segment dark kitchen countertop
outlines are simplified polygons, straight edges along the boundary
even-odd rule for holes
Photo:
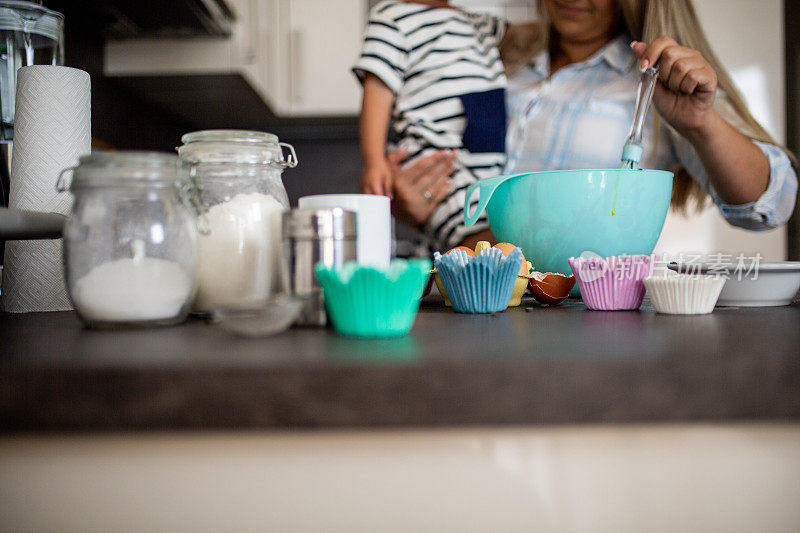
[[[656,315],[647,301],[638,312],[591,312],[578,300],[547,308],[525,299],[522,307],[495,315],[460,315],[444,309],[439,301],[425,301],[410,336],[393,340],[356,340],[339,337],[332,330],[296,329],[266,339],[241,339],[197,319],[173,328],[101,331],[83,329],[74,313],[0,314],[0,433],[25,432],[129,430],[439,427],[618,422],[669,422],[769,420],[800,420],[800,304],[773,308],[718,309],[711,315],[689,317]]]

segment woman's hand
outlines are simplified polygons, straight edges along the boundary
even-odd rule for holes
[[[645,69],[658,63],[660,83],[656,85],[653,102],[660,115],[679,132],[687,137],[695,133],[700,133],[709,128],[714,114],[714,104],[717,85],[717,75],[711,66],[698,51],[678,45],[675,40],[661,35],[649,44],[635,41],[630,45],[640,60],[640,68]]]
[[[678,45],[673,39],[661,36],[649,44],[638,42],[630,44],[641,61],[640,68],[646,68],[658,63],[660,83],[656,85],[653,102],[660,115],[693,145],[719,198],[728,204],[739,205],[756,201],[768,187],[770,173],[769,163],[763,152],[750,139],[734,128],[714,110],[717,82],[717,76],[713,69],[698,51]]]
[[[387,159],[393,172],[392,183],[393,188],[392,213],[397,219],[413,227],[419,227],[427,222],[436,208],[448,195],[450,191],[450,184],[449,177],[454,170],[455,152],[449,151],[441,151],[421,159],[408,167],[401,169],[400,165],[407,155],[406,151],[402,149],[388,154]]]

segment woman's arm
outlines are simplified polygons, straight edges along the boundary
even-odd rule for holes
[[[363,165],[361,180],[361,188],[363,193],[391,196],[392,191],[391,178],[391,171],[385,157],[386,141],[392,106],[394,101],[394,94],[391,89],[372,73],[366,73],[363,86],[362,106],[359,123],[360,146],[361,150]]]
[[[734,128],[714,110],[717,82],[716,73],[698,51],[680,46],[672,39],[662,36],[650,43],[633,42],[632,47],[641,60],[640,68],[646,68],[657,63],[660,70],[660,82],[656,87],[653,102],[660,115],[693,145],[707,173],[710,183],[723,202],[736,205],[755,202],[766,190],[769,183],[770,167],[766,156],[754,142]]]
[[[720,199],[726,203],[736,205],[754,202],[766,191],[769,182],[770,170],[768,159],[753,141],[735,129],[716,112],[712,110],[708,122],[704,127],[688,132],[681,132],[694,147],[707,173],[710,182]]]

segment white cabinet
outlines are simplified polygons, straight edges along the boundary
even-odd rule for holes
[[[289,75],[284,79],[286,96],[283,100],[285,112],[296,115],[343,114],[358,112],[361,92],[358,82],[350,70],[359,55],[367,10],[365,0],[292,0],[284,2],[282,31],[286,34],[281,40],[288,45],[284,57],[288,59]]]
[[[5,531],[213,531],[522,532],[761,531],[800,531],[800,427],[794,419],[784,424],[720,424],[580,425],[466,429],[328,431],[131,433],[127,434],[3,435],[0,441],[0,509]]]
[[[237,74],[242,76],[278,116],[349,115],[359,113],[360,89],[350,70],[359,53],[367,9],[365,0],[227,0],[236,15],[232,36],[228,38],[204,37],[180,38],[159,38],[107,41],[104,50],[104,73],[114,77]]]

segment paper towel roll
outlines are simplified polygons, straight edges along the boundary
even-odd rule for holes
[[[67,193],[56,193],[57,176],[62,170],[76,164],[79,156],[87,154],[91,151],[90,88],[90,75],[83,71],[67,67],[42,65],[19,68],[16,95],[15,125],[9,206],[20,209],[68,214],[71,207],[71,196]],[[23,312],[69,310],[71,306],[65,286],[62,263],[62,240],[6,241],[2,287],[2,309],[12,312]]]

